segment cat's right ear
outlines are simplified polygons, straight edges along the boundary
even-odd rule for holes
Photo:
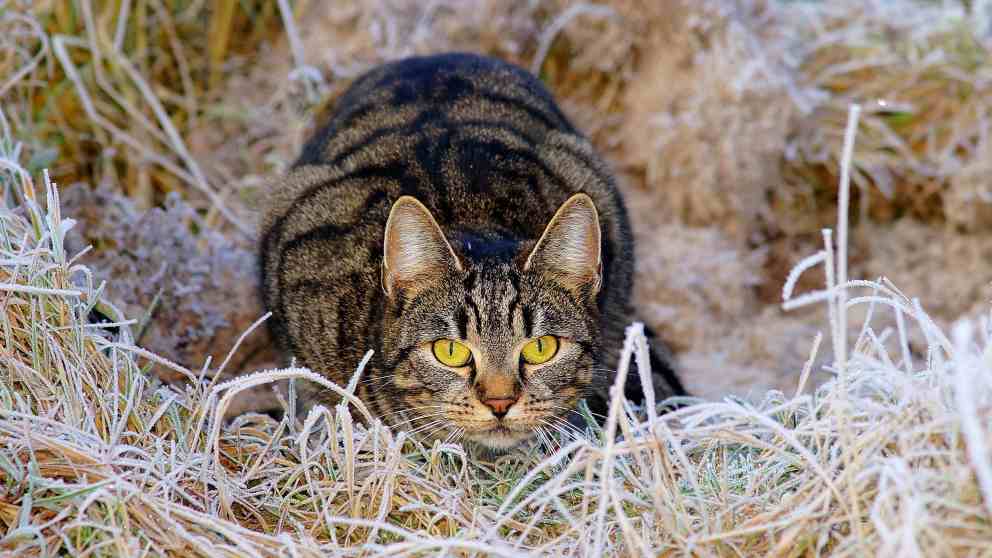
[[[436,221],[426,206],[412,196],[402,196],[393,205],[386,224],[384,238],[384,254],[382,268],[382,286],[388,297],[394,297],[400,292],[410,292],[421,288],[432,281],[449,273],[462,271],[461,264]]]

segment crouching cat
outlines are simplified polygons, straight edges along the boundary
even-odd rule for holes
[[[510,449],[544,430],[562,426],[584,396],[594,412],[605,413],[605,398],[620,351],[625,326],[636,318],[630,303],[634,257],[630,228],[623,203],[609,171],[585,138],[571,125],[542,84],[526,71],[496,60],[467,53],[408,58],[378,67],[357,80],[337,104],[331,119],[312,136],[289,173],[274,187],[267,199],[262,229],[260,256],[264,303],[273,314],[270,325],[281,347],[301,364],[344,386],[367,349],[375,350],[356,393],[385,423],[431,439],[465,440],[492,449]],[[659,396],[685,393],[658,344],[653,343],[651,358]],[[312,386],[304,394],[310,402],[334,403],[334,394]],[[627,396],[636,400],[642,397],[637,374],[629,375]]]

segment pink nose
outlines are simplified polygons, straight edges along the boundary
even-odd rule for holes
[[[511,398],[495,398],[485,399],[483,402],[486,406],[490,408],[493,413],[497,418],[501,418],[506,415],[511,406],[517,402],[517,397]]]

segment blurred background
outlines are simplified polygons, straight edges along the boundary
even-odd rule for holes
[[[840,151],[849,104],[863,105],[852,168],[851,278],[887,278],[940,321],[989,313],[992,285],[992,0],[619,0],[604,2],[553,0],[265,0],[0,0],[0,165],[16,159],[37,178],[45,167],[60,187],[64,214],[79,221],[69,236],[71,253],[92,246],[81,258],[107,283],[105,294],[135,325],[140,345],[196,370],[208,355],[221,360],[241,333],[263,313],[256,295],[255,231],[260,193],[288,167],[320,115],[359,73],[381,62],[417,53],[465,50],[497,56],[533,70],[553,91],[568,114],[614,166],[627,201],[637,239],[637,303],[643,318],[663,335],[677,353],[686,385],[698,395],[760,397],[771,387],[793,393],[817,331],[827,329],[824,306],[785,313],[781,308],[783,284],[793,264],[823,248],[822,229],[836,222]],[[279,361],[263,328],[248,337],[229,370],[248,371]],[[879,308],[871,321],[876,336],[892,335],[893,315]],[[823,287],[823,272],[814,269],[800,279],[798,293]],[[925,339],[910,339],[919,359],[927,358]],[[863,326],[858,307],[850,320],[853,337]],[[812,380],[823,381],[831,372],[817,368]]]

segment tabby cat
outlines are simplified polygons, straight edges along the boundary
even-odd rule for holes
[[[425,439],[459,439],[497,450],[514,447],[542,430],[561,428],[584,396],[594,412],[605,412],[604,396],[623,341],[624,326],[634,319],[630,303],[633,263],[631,233],[623,202],[605,165],[558,108],[545,87],[529,73],[501,61],[468,53],[409,58],[381,66],[358,78],[340,100],[329,120],[311,137],[288,175],[271,191],[263,217],[260,256],[264,303],[274,313],[270,326],[283,349],[300,363],[344,386],[369,347],[376,351],[358,387],[358,396],[387,424],[411,430]],[[652,363],[660,396],[685,393],[658,344],[653,347]],[[314,387],[303,396],[312,402],[334,403],[335,394]],[[638,400],[641,387],[632,373],[627,397]]]

